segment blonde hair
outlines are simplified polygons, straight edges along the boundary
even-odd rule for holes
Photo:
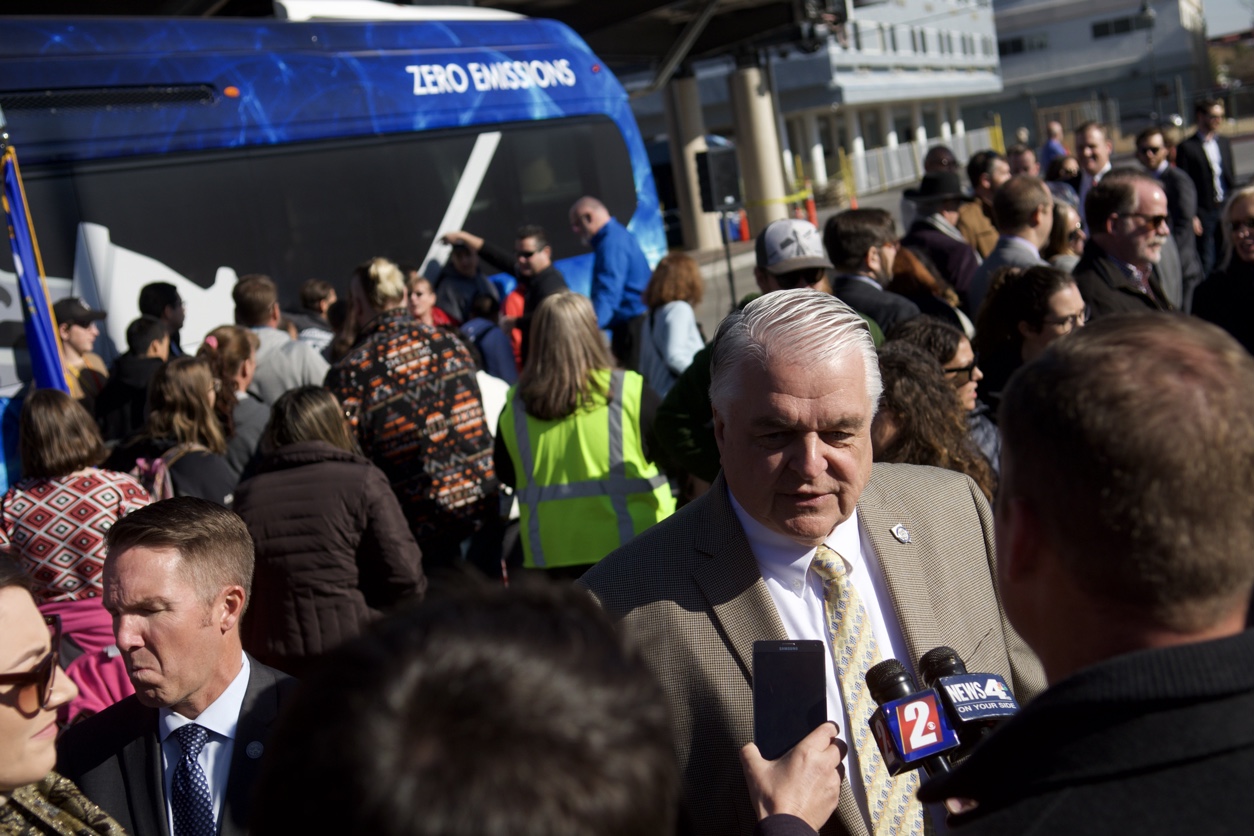
[[[1223,207],[1222,218],[1223,251],[1218,265],[1219,269],[1227,269],[1231,263],[1234,250],[1233,245],[1233,235],[1229,227],[1235,205],[1240,201],[1254,198],[1254,185],[1248,185],[1233,192]]]
[[[547,297],[537,309],[531,324],[528,359],[517,384],[517,392],[528,414],[540,420],[559,420],[573,414],[582,407],[591,405],[595,384],[593,372],[614,366],[597,323],[596,316],[590,301],[579,293],[564,291]],[[602,388],[601,395],[609,394]]]
[[[222,430],[209,404],[208,393],[215,388],[215,380],[207,362],[200,358],[181,357],[173,360],[158,369],[150,384],[148,405],[149,415],[145,435],[152,439],[173,439],[179,443],[199,443],[218,455],[225,453],[226,443]]]
[[[406,284],[404,275],[396,264],[386,258],[376,257],[361,264],[354,270],[353,278],[358,284],[367,302],[377,311],[385,310],[403,301],[406,295]]]

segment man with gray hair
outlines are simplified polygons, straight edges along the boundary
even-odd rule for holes
[[[723,469],[709,492],[606,558],[580,579],[641,651],[668,693],[692,832],[714,834],[751,834],[755,817],[737,753],[753,739],[751,671],[755,640],[822,640],[827,648],[827,713],[849,748],[839,808],[830,821],[809,823],[827,834],[922,834],[925,811],[915,799],[916,774],[889,777],[867,727],[874,706],[865,687],[865,671],[879,661],[896,657],[910,670],[923,653],[941,644],[957,649],[971,669],[1002,674],[1024,702],[1044,685],[1039,663],[1006,622],[993,588],[993,520],[983,496],[970,478],[952,472],[906,465],[872,465],[870,429],[881,389],[874,347],[865,321],[839,299],[807,288],[766,294],[724,320],[714,341],[710,394]]]

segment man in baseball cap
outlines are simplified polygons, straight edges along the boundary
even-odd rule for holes
[[[816,227],[807,221],[798,219],[780,219],[769,224],[756,239],[755,246],[756,261],[754,278],[763,294],[778,290],[808,287],[830,292],[826,271],[834,267],[824,253],[822,239]]]
[[[77,297],[67,297],[55,303],[53,310],[60,336],[62,359],[71,396],[80,401],[89,412],[93,411],[95,398],[103,388],[108,378],[108,373],[102,359],[92,351],[99,332],[96,322],[107,317],[105,312],[92,309]]]

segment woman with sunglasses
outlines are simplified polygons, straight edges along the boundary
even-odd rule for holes
[[[1053,209],[1053,224],[1049,241],[1040,254],[1052,267],[1069,274],[1081,260],[1087,237],[1078,213],[1075,208],[1061,201],[1055,201]]]
[[[78,690],[59,665],[60,619],[55,616],[42,616],[34,604],[27,576],[12,559],[0,555],[0,835],[53,834],[123,836],[122,828],[80,792],[74,784],[53,771],[56,762],[57,710],[76,696]]]
[[[1000,450],[1000,435],[987,406],[978,400],[979,383],[984,376],[979,364],[979,359],[965,333],[948,322],[929,316],[920,316],[902,323],[893,329],[888,335],[889,340],[901,340],[924,350],[941,364],[944,377],[956,391],[965,414],[970,437],[996,474],[999,466]]]
[[[1250,313],[1254,308],[1254,186],[1247,186],[1233,193],[1222,214],[1223,250],[1219,268],[1194,291],[1192,313],[1225,329],[1249,351],[1254,352],[1254,318]]]

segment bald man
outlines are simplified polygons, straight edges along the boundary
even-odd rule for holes
[[[624,361],[629,360],[623,354],[630,342],[627,329],[630,322],[647,311],[642,296],[651,276],[651,269],[640,245],[628,230],[613,217],[601,200],[586,195],[575,202],[570,211],[571,227],[584,244],[593,248],[595,255],[590,296],[596,313],[599,328],[613,332],[614,354]]]

